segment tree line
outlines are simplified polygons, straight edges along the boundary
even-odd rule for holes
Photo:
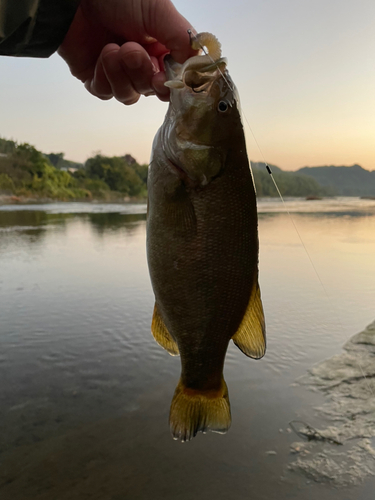
[[[147,172],[148,166],[139,164],[129,154],[122,157],[108,157],[98,154],[88,159],[83,165],[63,159],[63,153],[52,153],[47,156],[29,144],[21,144],[0,138],[0,192],[12,194],[17,196],[58,199],[64,200],[81,199],[96,199],[109,200],[131,198],[143,198],[147,196]]]
[[[147,194],[147,177],[148,165],[140,164],[129,154],[119,157],[108,157],[101,154],[97,154],[89,158],[85,163],[81,164],[64,159],[64,153],[55,153],[45,154],[28,144],[19,144],[13,141],[0,138],[0,192],[30,198],[47,198],[65,200],[99,199],[107,201],[132,198],[137,199],[145,198]],[[332,194],[329,189],[323,187],[314,179],[306,175],[283,171],[277,167],[272,166],[273,174],[282,194],[286,196],[322,196]],[[258,197],[269,197],[278,196],[272,180],[263,163],[251,163]]]

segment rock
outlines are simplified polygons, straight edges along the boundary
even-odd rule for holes
[[[297,459],[290,464],[290,470],[304,473],[308,478],[320,482],[330,482],[337,486],[357,485],[369,475],[375,475],[375,452],[371,438],[375,438],[375,321],[363,331],[353,336],[344,346],[344,352],[320,363],[312,368],[308,374],[296,381],[314,390],[318,389],[325,394],[326,400],[323,405],[315,409],[316,413],[328,420],[328,425],[317,432],[329,441],[318,442],[314,441],[292,444],[291,452],[298,455]],[[343,446],[336,446],[333,441],[342,442]]]

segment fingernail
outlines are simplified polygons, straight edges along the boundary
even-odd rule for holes
[[[151,91],[149,92],[144,94],[145,97],[147,97],[156,95],[157,94],[153,91]]]
[[[141,67],[142,63],[142,59],[141,55],[137,52],[133,52],[128,55],[125,61],[126,66],[130,69],[138,69]]]
[[[153,62],[152,65],[153,73],[156,74],[160,71],[155,65]]]

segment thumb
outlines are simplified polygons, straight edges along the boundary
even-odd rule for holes
[[[183,63],[190,57],[197,53],[190,47],[190,38],[187,30],[192,28],[191,24],[179,13],[170,0],[159,0],[155,1],[149,0],[149,7],[144,14],[144,23],[145,29],[148,35],[154,38],[165,46],[171,52],[171,56],[179,63]]]

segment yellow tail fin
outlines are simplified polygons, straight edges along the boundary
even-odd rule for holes
[[[231,422],[230,406],[227,387],[223,378],[222,381],[222,387],[218,390],[213,390],[201,391],[187,388],[180,380],[175,392],[171,405],[169,422],[172,435],[174,439],[184,442],[194,438],[198,432],[214,431],[212,432],[225,433],[229,429]]]

